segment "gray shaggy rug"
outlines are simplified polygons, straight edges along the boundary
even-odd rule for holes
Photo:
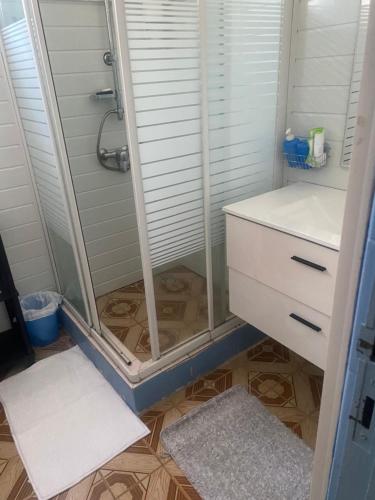
[[[162,441],[165,447],[204,500],[307,500],[309,496],[313,455],[313,451],[278,419],[274,416],[253,396],[249,395],[242,386],[235,386],[205,403],[165,429],[162,433]]]

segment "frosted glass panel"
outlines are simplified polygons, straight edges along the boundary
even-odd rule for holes
[[[281,41],[284,7],[284,1],[206,0],[205,5],[207,39],[206,56],[207,60],[208,112],[210,171],[210,189],[212,250],[213,264],[215,324],[219,324],[227,319],[228,307],[225,268],[225,220],[222,210],[222,206],[271,190],[273,186],[273,180]]]
[[[200,123],[200,74],[199,23],[197,2],[190,0],[169,1],[125,1],[125,7],[127,23],[139,145],[152,264],[156,267],[171,262],[204,248],[203,194]]]
[[[60,288],[62,293],[83,317],[87,320],[85,308],[71,241],[68,216],[60,173],[60,166],[55,153],[53,136],[49,124],[46,107],[42,93],[40,77],[38,72],[29,30],[25,18],[13,23],[2,29],[1,34],[10,77],[14,90],[29,154],[32,169],[38,192],[40,203],[50,242],[55,266],[59,279]]]
[[[367,31],[370,4],[369,0],[363,0],[361,3],[358,22],[357,33],[357,37],[349,94],[345,130],[342,158],[342,165],[349,167],[351,163],[355,132],[357,120],[357,111],[359,100],[360,87],[362,78],[363,64],[365,54],[365,50]]]
[[[161,353],[165,352],[207,329],[207,305],[205,251],[205,232],[203,198],[203,171],[201,149],[201,104],[199,9],[195,0],[166,1],[152,0],[124,0],[136,114],[136,119],[151,260],[154,273],[154,284]]]
[[[96,92],[115,87],[112,67],[105,64],[103,54],[110,49],[104,1],[40,0],[39,4],[46,43],[66,147],[93,284],[95,297],[101,297],[143,279],[131,173],[106,169],[99,163],[96,152],[99,127],[105,114],[117,106],[114,97],[95,99]],[[127,141],[124,120],[120,120],[112,113],[104,123],[100,144],[101,148],[111,149],[126,145]]]

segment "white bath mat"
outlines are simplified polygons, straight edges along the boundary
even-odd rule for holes
[[[48,499],[69,488],[94,471],[135,442],[149,433],[148,429],[129,408],[77,346],[69,350],[43,360],[24,371],[0,383],[0,399],[3,404],[16,445],[36,494],[40,500]]]

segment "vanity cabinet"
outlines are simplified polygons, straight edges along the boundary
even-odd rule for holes
[[[307,216],[302,226],[298,221],[298,216],[282,222],[282,216],[290,201],[285,194],[285,190],[291,197],[294,204],[293,195],[300,196],[296,185],[285,188],[226,207],[227,263],[229,270],[229,299],[231,312],[321,368],[325,370],[339,252],[339,237],[336,241],[331,230],[337,226],[338,236],[341,230],[342,214],[332,214],[324,221],[315,218],[316,229]],[[302,190],[317,191],[318,195],[322,193],[320,186],[312,187],[299,186]],[[265,196],[275,210],[264,210],[262,206]],[[323,223],[336,221],[328,231]],[[326,245],[317,243],[321,238]],[[311,233],[310,238],[306,231],[306,227]],[[342,213],[344,204],[340,202],[337,206],[342,206]],[[275,202],[279,196],[280,205]],[[320,205],[324,212],[324,202]],[[322,190],[337,191],[329,188]],[[323,198],[328,194],[323,192]],[[305,233],[300,228],[305,227]]]

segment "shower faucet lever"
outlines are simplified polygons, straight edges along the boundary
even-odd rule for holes
[[[104,63],[108,66],[112,66],[113,61],[113,57],[111,51],[106,51],[103,55],[103,59]]]
[[[100,164],[105,168],[109,170],[120,172],[127,172],[130,168],[130,160],[128,146],[126,145],[112,149],[108,149],[101,146],[101,141],[104,124],[108,117],[114,114],[118,115],[118,109],[113,109],[106,112],[102,119],[100,124],[97,138],[96,151],[97,158]]]
[[[98,158],[102,166],[107,169],[116,171],[127,172],[130,168],[130,162],[128,149],[127,145],[110,150],[105,149],[107,148],[101,148],[99,151]],[[115,166],[109,164],[107,160],[115,160]]]

